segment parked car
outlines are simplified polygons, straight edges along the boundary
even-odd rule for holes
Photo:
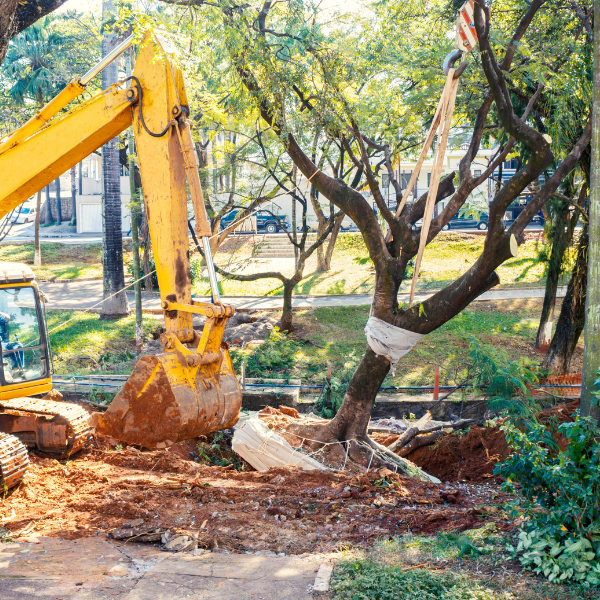
[[[256,218],[256,225],[257,231],[264,231],[270,234],[279,232],[290,228],[290,224],[285,215],[277,216],[277,219],[270,213],[266,211],[255,211],[252,216]],[[221,219],[220,228],[222,230],[228,226],[234,221],[236,216],[240,211],[236,210],[232,210]]]
[[[450,229],[475,228],[479,230],[487,230],[489,218],[486,213],[480,213],[477,218],[473,214],[460,216],[458,212],[442,229],[445,231]]]
[[[512,210],[507,210],[504,215],[504,222],[506,228],[511,225],[521,213],[524,207],[523,208],[519,207],[520,208],[508,207]],[[545,222],[544,214],[540,211],[531,219],[530,224],[534,225],[543,226]]]
[[[27,223],[35,221],[36,207],[22,207],[20,213],[16,208],[12,218],[11,222],[17,224]]]

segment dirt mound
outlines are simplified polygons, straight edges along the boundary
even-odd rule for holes
[[[465,434],[456,433],[442,437],[433,445],[420,448],[409,454],[407,458],[429,473],[445,481],[458,481],[462,480],[477,482],[488,480],[493,477],[493,473],[496,463],[505,459],[510,453],[504,434],[498,427],[490,428],[474,426]]]
[[[455,481],[464,480],[472,482],[482,482],[493,478],[495,464],[504,460],[510,453],[504,434],[499,427],[484,427],[472,426],[467,433],[457,432],[440,438],[435,444],[419,448],[406,457],[427,472],[445,481]],[[540,420],[551,425],[557,421],[561,423],[571,421],[574,411],[579,408],[579,400],[566,404],[558,405],[543,411],[539,416]],[[555,433],[559,446],[564,449],[565,439]],[[387,439],[384,444],[389,445]],[[389,440],[393,441],[394,435]]]
[[[23,482],[0,501],[0,516],[6,529],[16,535],[37,533],[71,539],[85,536],[104,535],[134,519],[142,519],[164,530],[198,536],[199,546],[207,548],[225,548],[234,552],[266,550],[296,554],[308,551],[329,551],[343,546],[369,544],[376,538],[407,531],[459,530],[479,525],[494,512],[493,506],[506,500],[496,485],[461,485],[454,489],[414,480],[385,470],[361,474],[276,469],[265,473],[235,471],[231,468],[203,465],[187,458],[193,450],[192,444],[168,450],[141,451],[134,448],[110,449],[107,443],[97,440],[92,447],[66,461],[31,456],[31,467]]]

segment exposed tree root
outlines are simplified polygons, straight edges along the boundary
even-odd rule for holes
[[[428,475],[408,460],[397,455],[373,440],[366,434],[350,436],[336,435],[338,428],[338,423],[334,420],[326,423],[315,423],[307,425],[292,423],[286,427],[286,431],[303,440],[303,445],[313,451],[326,449],[327,461],[331,466],[335,464],[349,469],[353,467],[361,471],[386,467],[394,471],[400,471],[409,476],[437,482],[437,479]]]

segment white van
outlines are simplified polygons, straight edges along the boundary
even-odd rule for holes
[[[19,224],[34,222],[36,214],[36,206],[27,205],[23,205],[19,213],[18,207],[14,212],[12,219],[12,223]]]

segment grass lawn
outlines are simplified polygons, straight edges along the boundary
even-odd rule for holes
[[[432,385],[435,365],[441,365],[440,380],[442,385],[452,381],[455,370],[464,364],[469,352],[469,341],[474,338],[484,343],[503,349],[512,361],[524,357],[537,361],[542,357],[533,349],[542,303],[537,299],[476,302],[439,329],[424,337],[411,352],[398,362],[395,376],[389,375],[384,385]],[[341,307],[294,311],[297,341],[290,341],[281,336],[258,348],[232,349],[232,355],[237,366],[244,360],[247,366],[247,375],[253,377],[299,377],[306,383],[319,383],[326,374],[328,365],[332,366],[332,375],[343,380],[350,376],[363,355],[366,345],[364,330],[369,314],[369,307]],[[572,362],[572,372],[581,372],[582,346],[581,341]]]
[[[373,290],[374,272],[361,236],[357,233],[340,234],[334,251],[331,270],[326,273],[316,273],[316,253],[308,259],[304,277],[295,289],[295,294],[337,294],[368,293]],[[460,233],[442,232],[426,249],[419,278],[418,290],[438,289],[451,282],[467,270],[477,259],[483,248],[484,236]],[[520,246],[519,255],[498,268],[501,284],[504,288],[543,286],[545,282],[544,263],[539,257],[549,250],[545,242],[530,240]],[[282,295],[282,287],[278,279],[264,279],[252,282],[222,281],[222,293],[230,295]],[[221,252],[216,255],[217,263],[223,265],[230,261],[238,260],[237,253],[243,251],[241,247],[234,252]],[[195,284],[195,293],[204,294],[209,289],[208,280],[201,280]],[[410,278],[402,283],[401,290],[408,291],[410,284]],[[569,273],[562,276],[561,284],[567,284]],[[247,254],[240,254],[239,260]]]
[[[72,311],[48,311],[47,315],[55,373],[61,375],[79,375],[93,373],[113,373],[130,374],[135,360],[135,315],[114,321],[100,320],[97,313]],[[151,339],[151,332],[161,323],[154,318],[144,316],[144,329],[145,339]]]
[[[296,287],[295,294],[334,294],[369,293],[373,290],[374,273],[361,236],[356,233],[340,234],[333,256],[331,270],[326,273],[316,272],[317,261],[316,253],[308,259],[304,277]],[[483,247],[484,236],[447,232],[443,232],[426,249],[420,274],[418,290],[439,289],[463,273],[475,262]],[[42,267],[33,267],[37,280],[69,279],[102,277],[101,245],[75,245],[42,243]],[[530,240],[521,245],[519,256],[507,262],[498,269],[502,287],[520,287],[543,286],[545,281],[544,268],[539,256],[548,250],[544,242]],[[222,293],[229,295],[281,295],[283,290],[278,279],[263,279],[253,282],[221,281]],[[253,238],[245,240],[234,239],[215,255],[216,263],[224,267],[232,262],[249,260]],[[26,263],[33,266],[33,244],[13,246],[0,246],[0,260]],[[194,284],[194,293],[205,294],[209,289],[208,280],[201,279]],[[132,261],[130,248],[125,247],[124,256],[127,278],[130,274],[127,265]],[[407,291],[411,281],[406,279],[400,290]],[[567,272],[563,277],[561,283],[565,284],[569,277]]]
[[[341,307],[294,311],[296,330],[291,337],[276,333],[263,345],[232,349],[231,353],[238,373],[242,361],[246,361],[248,377],[266,377],[301,378],[304,383],[321,383],[327,372],[328,365],[332,366],[332,375],[342,384],[348,380],[364,353],[366,342],[363,330],[369,315],[369,307]],[[533,348],[542,300],[526,299],[475,303],[436,331],[423,338],[412,351],[398,363],[395,375],[389,375],[384,385],[432,385],[435,364],[442,366],[440,377],[442,385],[453,380],[455,370],[460,369],[468,357],[469,343],[472,338],[504,350],[512,361],[524,356],[538,362],[541,358]],[[100,321],[97,314],[71,311],[48,311],[49,330],[59,327],[51,336],[57,374],[84,374],[92,372],[129,373],[133,365],[134,335],[134,316],[115,321]],[[144,324],[147,340],[162,320],[145,315]],[[572,372],[581,372],[582,346],[581,341],[572,363]],[[72,318],[63,328],[58,326]]]
[[[507,541],[505,534],[500,533],[492,522],[481,528],[461,533],[441,533],[436,536],[416,536],[409,534],[380,542],[368,551],[348,551],[335,567],[331,582],[332,600],[587,600],[600,598],[600,591],[572,585],[557,585],[523,571],[505,550]]]
[[[68,279],[102,277],[101,247],[99,244],[75,245],[48,243],[41,243],[42,267],[33,267],[34,248],[33,244],[6,246],[0,246],[0,260],[5,261],[25,263],[32,266],[37,280]]]

